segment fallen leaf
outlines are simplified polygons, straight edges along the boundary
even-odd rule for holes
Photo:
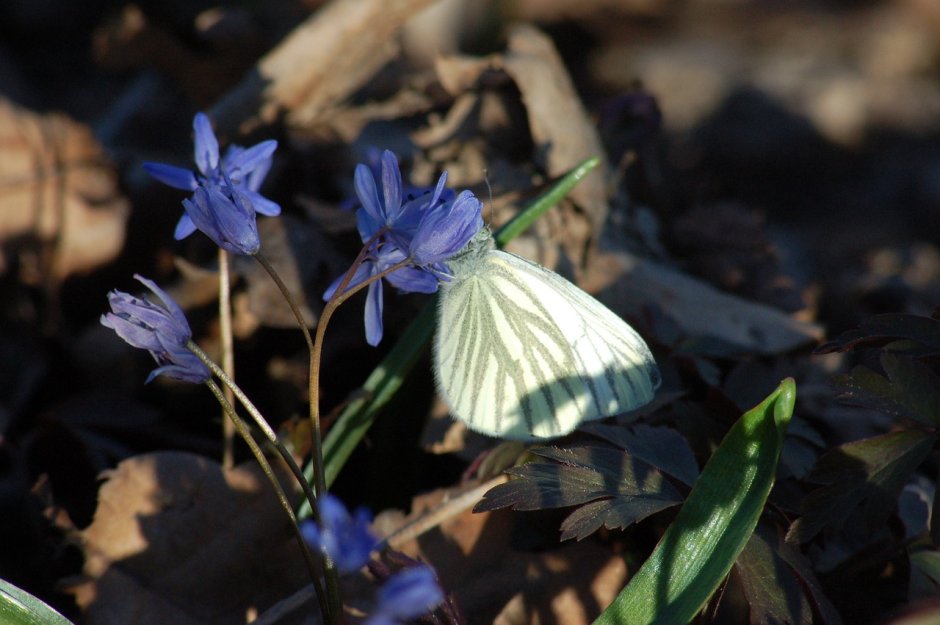
[[[249,132],[259,125],[268,125],[283,117],[289,126],[301,127],[314,125],[320,117],[368,82],[398,52],[396,38],[405,22],[416,13],[430,4],[432,0],[338,0],[323,7],[297,27],[276,47],[262,57],[242,82],[230,91],[212,110],[211,115],[223,133],[234,131]]]
[[[527,110],[531,134],[538,154],[544,154],[544,168],[550,176],[560,176],[592,156],[602,159],[601,164],[575,187],[569,196],[589,215],[593,228],[593,235],[598,236],[606,222],[608,207],[605,179],[607,168],[604,150],[596,129],[584,108],[561,58],[550,39],[531,25],[523,25],[515,28],[510,34],[508,52],[501,60],[501,66],[514,80],[520,91]]]
[[[824,332],[820,326],[798,320],[774,308],[721,292],[707,284],[658,262],[638,257],[626,252],[608,252],[597,255],[587,269],[584,282],[580,286],[589,292],[598,293],[598,298],[625,318],[643,319],[645,307],[655,304],[676,323],[686,337],[719,341],[730,351],[739,353],[774,354],[785,352],[822,338]]]
[[[84,579],[69,588],[85,613],[84,623],[94,624],[243,624],[250,610],[263,611],[304,584],[305,573],[296,542],[286,528],[287,521],[271,489],[253,464],[225,471],[213,460],[182,452],[162,452],[129,458],[105,475],[93,523],[79,535],[85,556]]]
[[[86,273],[114,259],[123,247],[129,210],[129,203],[118,191],[116,177],[98,144],[87,127],[57,113],[38,115],[0,98],[0,245],[9,253],[20,253],[21,279],[29,283],[54,287],[69,275]]]

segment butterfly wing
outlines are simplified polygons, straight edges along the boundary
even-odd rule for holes
[[[438,389],[454,415],[474,430],[506,439],[527,440],[556,437],[570,432],[582,422],[624,412],[650,402],[659,383],[659,372],[645,342],[629,325],[602,304],[560,276],[536,264],[508,253],[493,249],[471,265],[460,270],[453,281],[442,287],[434,355]]]

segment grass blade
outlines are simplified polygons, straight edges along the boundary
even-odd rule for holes
[[[4,580],[0,579],[0,623],[7,625],[73,625],[70,621],[39,599]]]

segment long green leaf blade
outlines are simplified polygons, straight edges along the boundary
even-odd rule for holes
[[[787,426],[792,416],[796,392],[794,380],[788,378],[760,404],[749,411],[733,426],[707,464],[679,513],[652,554],[608,609],[596,620],[594,625],[675,625],[687,623],[697,614],[725,578],[753,532],[773,484]]]
[[[7,625],[73,625],[70,621],[39,599],[4,580],[0,579],[0,623]]]

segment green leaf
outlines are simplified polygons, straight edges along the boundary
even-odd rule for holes
[[[5,581],[0,578],[0,623],[7,625],[73,625],[70,621],[46,604],[32,595]]]
[[[824,486],[808,494],[801,505],[805,513],[790,526],[787,539],[800,543],[807,542],[826,527],[839,527],[861,503],[866,503],[863,512],[867,528],[874,528],[885,522],[894,510],[898,494],[914,470],[926,459],[936,440],[935,435],[914,430],[904,430],[890,433],[841,445],[822,456],[809,479]]]
[[[654,427],[640,424],[629,428],[594,423],[582,428],[585,432],[599,437],[626,450],[630,455],[647,463],[691,487],[700,473],[693,453],[686,440],[674,429],[666,427]]]
[[[798,579],[801,587],[810,601],[818,618],[818,625],[842,625],[842,618],[823,590],[822,586],[815,575],[813,565],[805,555],[794,546],[780,539],[775,529],[773,532],[776,541],[776,553],[789,567],[794,576]]]
[[[917,359],[904,357],[887,352],[881,355],[881,362],[890,381],[894,392],[894,399],[905,408],[909,416],[927,425],[934,426],[940,425],[940,379],[931,368]]]
[[[750,623],[772,623],[782,625],[812,625],[813,619],[812,609],[800,583],[778,553],[776,536],[770,532],[758,530],[753,534],[736,561],[734,567],[750,609]]]
[[[783,540],[774,527],[761,523],[736,561],[734,568],[750,609],[750,623],[771,623],[775,625],[842,625],[841,617],[824,593],[819,582],[816,578],[811,564],[801,552]]]
[[[911,576],[909,595],[910,600],[914,600],[935,597],[940,589],[940,554],[936,551],[918,551],[910,554]]]
[[[850,373],[835,377],[832,382],[842,398],[853,401],[889,415],[910,418],[932,427],[940,426],[940,379],[931,368],[919,360],[885,351],[881,353],[881,363],[888,377],[879,374],[863,366],[856,366]]]
[[[604,526],[610,529],[621,529],[680,502],[682,497],[660,471],[621,450],[593,445],[583,445],[570,448],[535,448],[531,453],[550,459],[556,463],[528,463],[506,471],[518,478],[489,490],[473,510],[479,512],[509,507],[518,510],[533,510],[581,505],[562,524],[562,540],[573,538],[580,540]]]
[[[379,414],[399,389],[405,379],[428,346],[436,323],[436,298],[427,304],[388,354],[365,381],[362,388],[364,397],[351,402],[347,405],[325,437],[323,445],[326,485],[330,487],[353,451]],[[567,195],[600,161],[591,157],[563,177],[550,189],[493,234],[498,246],[502,246],[530,226],[534,220]],[[304,518],[310,515],[309,503],[304,500],[298,512],[299,517]],[[304,470],[305,478],[312,483],[312,465],[308,463]]]
[[[787,378],[766,399],[748,412],[732,427],[703,470],[687,500],[651,555],[608,609],[595,621],[595,625],[644,625],[651,624],[674,625],[690,622],[725,578],[753,532],[772,487],[787,425],[792,417],[796,392],[794,380]]]
[[[827,353],[850,350],[865,344],[883,344],[890,341],[901,340],[913,341],[933,350],[940,350],[940,319],[901,313],[888,313],[874,316],[862,322],[857,329],[844,332],[834,340],[817,348],[816,353]]]

